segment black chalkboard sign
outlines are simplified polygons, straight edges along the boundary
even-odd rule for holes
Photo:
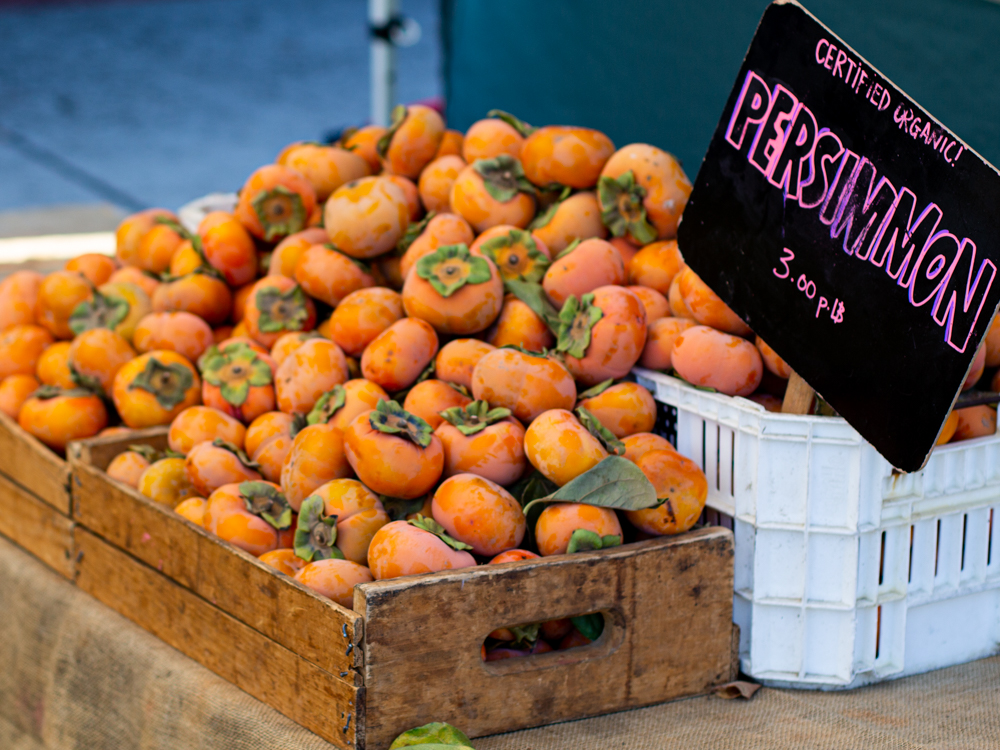
[[[678,235],[680,249],[692,269],[895,467],[908,472],[922,467],[956,398],[1000,300],[1000,174],[796,2],[775,2],[765,11],[696,180]],[[954,71],[955,85],[961,86],[962,71]]]

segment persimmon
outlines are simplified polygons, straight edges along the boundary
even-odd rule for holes
[[[637,285],[625,287],[639,298],[646,312],[647,328],[655,320],[670,316],[671,314],[669,303],[664,295],[656,290],[649,287]]]
[[[189,312],[205,320],[210,326],[223,324],[229,317],[232,307],[232,293],[224,281],[211,274],[198,271],[181,278],[161,284],[154,293],[152,303],[154,312]]]
[[[378,125],[368,125],[346,133],[341,141],[342,147],[362,157],[369,166],[372,174],[376,174],[381,171],[382,166],[377,147],[378,143],[385,135],[388,129]]]
[[[294,443],[294,438],[290,430],[282,432],[265,439],[251,456],[252,460],[257,464],[260,472],[267,481],[280,483],[282,470]]]
[[[626,512],[626,518],[639,530],[655,536],[670,535],[681,533],[692,528],[702,514],[708,494],[708,484],[704,472],[692,461],[673,450],[653,450],[643,455],[635,462],[654,486],[660,504],[654,507]]]
[[[439,333],[463,336],[482,331],[489,327],[500,313],[504,296],[503,282],[494,263],[487,258],[472,256],[465,245],[446,245],[418,260],[412,272],[406,278],[402,292],[403,306],[409,316],[429,322]]]
[[[255,556],[277,549],[281,545],[282,531],[291,527],[292,513],[287,500],[278,487],[272,483],[263,481],[252,481],[225,485],[214,491],[207,499],[204,516],[204,527],[210,532]]]
[[[981,345],[978,349],[963,384],[962,390],[968,390],[974,387],[983,375],[986,359],[986,347]]]
[[[344,184],[332,194],[325,207],[325,224],[330,242],[339,250],[351,257],[363,260],[381,255],[393,249],[409,225],[409,210],[404,191],[385,177],[367,177]]]
[[[460,156],[462,153],[464,138],[463,134],[459,131],[450,129],[446,129],[443,136],[435,158],[440,158],[444,156],[456,155]]]
[[[391,325],[404,316],[402,298],[396,291],[382,287],[372,287],[355,291],[343,298],[331,316],[328,329],[330,338],[349,356],[357,357],[362,355],[365,349],[374,339]]]
[[[611,237],[608,241],[620,253],[625,266],[627,272],[631,261],[639,251],[641,249],[623,237]]]
[[[243,448],[247,429],[242,423],[230,416],[214,408],[198,405],[184,409],[172,420],[168,434],[168,444],[171,450],[186,456],[196,444],[219,438],[238,447]]]
[[[35,374],[40,357],[55,341],[49,330],[41,326],[28,324],[17,324],[0,333],[0,379],[15,374]]]
[[[425,321],[413,318],[402,318],[387,328],[368,345],[361,358],[361,369],[364,377],[391,393],[410,387],[433,360],[438,350],[438,339],[434,328]]]
[[[149,272],[144,271],[134,266],[125,266],[115,271],[109,279],[107,283],[112,284],[126,283],[135,285],[142,289],[150,299],[161,282],[158,276]]]
[[[100,397],[85,389],[75,389],[65,390],[49,386],[42,386],[24,401],[18,415],[18,423],[25,430],[54,450],[63,451],[70,441],[93,437],[107,425],[108,417],[104,404]]]
[[[614,236],[628,236],[641,246],[656,240],[669,240],[675,238],[678,223],[692,189],[691,184],[677,160],[673,155],[646,144],[630,144],[614,153],[601,170],[598,190],[604,221]]]
[[[992,368],[1000,365],[1000,315],[996,315],[992,318],[990,326],[983,340],[982,346],[986,349],[986,367]],[[3,292],[3,283],[0,281],[0,296]]]
[[[525,433],[524,449],[527,459],[540,473],[560,487],[600,463],[608,454],[601,442],[588,431],[571,412],[564,409],[552,409],[540,415],[531,422]]]
[[[769,371],[780,378],[789,378],[792,371],[785,361],[769,346],[758,335],[755,339],[755,344],[761,356],[764,366]],[[982,370],[979,371],[981,376]]]
[[[746,396],[754,392],[761,381],[763,373],[763,363],[759,352],[755,346],[744,339],[704,326],[694,326],[684,331],[675,339],[670,362],[680,376],[693,385],[709,387],[728,395]]]
[[[644,247],[633,256],[628,265],[628,279],[630,284],[646,286],[666,295],[669,293],[671,281],[686,267],[681,256],[676,240],[654,242]]]
[[[401,189],[406,199],[408,218],[411,223],[419,221],[424,212],[424,208],[420,200],[419,192],[416,184],[411,180],[406,177],[399,175],[387,173],[382,176],[391,182]]]
[[[238,447],[219,438],[196,444],[188,453],[185,460],[185,466],[192,484],[200,496],[207,496],[221,486],[239,482],[260,480],[262,477],[258,470],[259,466],[248,457]]]
[[[444,455],[442,444],[425,421],[405,411],[394,401],[381,401],[375,410],[361,413],[350,423],[344,433],[344,449],[348,461],[360,480],[375,492],[403,499],[412,499],[424,495],[434,487],[443,472]]]
[[[297,556],[292,548],[280,548],[261,554],[258,559],[263,563],[266,564],[291,577],[292,577],[308,563],[304,560]]]
[[[124,437],[135,431],[128,427],[123,425],[116,425],[118,426],[107,427],[103,429],[98,433],[97,437]]]
[[[501,348],[487,354],[479,360],[472,374],[472,395],[477,400],[484,400],[494,407],[508,408],[521,423],[529,423],[540,414],[550,409],[570,409],[575,405],[577,393],[573,377],[561,362],[543,354],[524,351],[514,348]]]
[[[109,328],[131,343],[138,323],[147,315],[152,312],[151,300],[142,288],[135,284],[124,282],[109,282],[96,289],[89,299],[77,305],[69,319],[69,327],[76,335],[93,328]]]
[[[582,647],[593,642],[574,627],[568,634],[560,640],[556,649],[562,651]]]
[[[615,512],[608,508],[576,503],[555,503],[544,509],[537,519],[535,530],[535,536],[539,552],[543,557],[567,552],[573,534],[579,529],[592,532],[600,537],[622,537],[622,530]]]
[[[125,364],[135,358],[137,354],[130,344],[121,336],[113,331],[103,328],[95,328],[82,333],[74,339],[68,354],[68,364],[77,383],[100,394],[110,393],[116,375]]]
[[[223,326],[219,326],[212,329],[213,342],[217,344],[232,337],[234,326],[225,325]]]
[[[639,361],[641,366],[649,369],[667,371],[672,369],[672,354],[675,341],[686,330],[696,325],[695,321],[686,318],[672,317],[665,317],[653,321],[649,323],[646,343]]]
[[[943,425],[934,446],[946,445],[954,436],[960,421],[957,411],[953,409],[949,414]]]
[[[12,419],[17,419],[18,415],[23,404],[41,385],[34,375],[26,374],[15,374],[4,377],[0,384],[0,410]]]
[[[525,428],[504,408],[491,409],[485,401],[475,401],[463,407],[454,407],[441,411],[442,420],[435,429],[435,435],[440,438],[444,451],[444,465],[443,476],[448,477],[463,473],[469,473],[484,477],[497,484],[507,486],[521,478],[527,466],[524,450]]]
[[[99,286],[107,282],[112,275],[119,266],[113,258],[99,253],[85,253],[68,260],[64,266],[64,270],[80,273],[94,286]]]
[[[168,269],[176,251],[187,240],[187,233],[176,220],[165,216],[156,217],[154,224],[139,240],[137,251],[132,263],[143,270],[158,274],[162,273]],[[119,256],[123,263],[127,262]]]
[[[175,351],[191,361],[195,361],[214,344],[213,332],[209,325],[197,315],[187,312],[159,312],[148,314],[138,322],[133,334],[132,343],[138,352],[142,353],[158,350],[166,350]]]
[[[476,161],[461,171],[453,183],[449,199],[451,210],[464,218],[478,234],[493,226],[506,224],[525,229],[535,214],[534,189],[526,178],[521,163],[512,157],[502,155],[492,159]]]
[[[279,164],[270,164],[259,168],[250,176],[239,192],[239,200],[234,212],[235,216],[251,235],[270,243],[304,230],[317,205],[316,193],[309,181],[297,170]]]
[[[553,204],[537,216],[530,226],[532,233],[546,245],[553,255],[557,255],[576,240],[585,240],[593,238],[603,239],[607,238],[607,230],[601,219],[601,208],[594,192],[584,191],[570,196]]]
[[[187,239],[176,248],[171,258],[167,271],[171,277],[180,277],[196,271],[207,266],[204,256],[195,247],[194,243],[191,239]]]
[[[201,385],[199,376],[193,365],[182,355],[166,350],[155,350],[141,355],[123,365],[115,377],[112,389],[113,400],[119,414],[126,425],[135,429],[168,424],[183,410],[198,403],[200,396]]]
[[[352,561],[332,558],[309,562],[294,574],[294,579],[305,586],[349,609],[353,608],[354,588],[357,584],[369,582],[375,579],[367,567]]]
[[[0,281],[0,332],[14,325],[35,323],[37,301],[43,277],[39,272],[24,270],[17,271]]]
[[[557,308],[561,308],[567,299],[573,295],[579,297],[601,287],[612,285],[624,285],[626,278],[625,269],[620,255],[609,242],[596,238],[583,241],[571,250],[554,260],[542,279],[542,285],[547,296]]]
[[[475,559],[465,549],[456,549],[444,541],[436,534],[414,525],[418,520],[413,522],[400,520],[385,525],[376,533],[369,548],[368,565],[375,580],[384,580],[409,575],[434,572],[442,570],[472,567],[476,565]]]
[[[444,120],[436,110],[423,105],[397,105],[392,111],[392,125],[377,143],[377,149],[387,172],[413,179],[417,179],[425,166],[433,160],[444,136],[445,128]]]
[[[768,393],[757,392],[745,398],[762,406],[766,411],[774,413],[782,413],[783,400]]]
[[[506,154],[516,159],[520,157],[520,153],[524,142],[524,136],[516,127],[502,119],[490,117],[473,123],[466,132],[462,147],[462,155],[466,162],[472,163],[480,159],[490,159],[502,154]]]
[[[345,452],[344,432],[339,428],[323,422],[305,427],[296,434],[281,470],[280,483],[292,508],[297,511],[304,500],[318,487],[331,480],[350,477],[352,472]]]
[[[440,412],[453,407],[463,408],[473,400],[451,385],[443,381],[435,379],[429,379],[418,383],[411,388],[407,394],[403,406],[404,410],[424,420],[434,430],[443,420]]]
[[[649,452],[655,450],[675,450],[670,442],[662,436],[647,432],[643,433],[635,433],[623,438],[622,442],[626,450],[623,455],[627,459],[635,463],[644,455]]]
[[[549,250],[542,242],[526,231],[511,226],[501,225],[492,228],[480,235],[470,248],[470,252],[490,259],[496,266],[505,285],[509,285],[515,282],[525,282],[533,284],[540,282],[550,267]]]
[[[69,365],[69,355],[72,345],[71,341],[60,341],[52,344],[42,352],[37,361],[35,374],[39,382],[46,385],[56,386],[65,389],[71,389],[77,386],[76,382],[73,378],[73,373]]]
[[[245,435],[242,441],[228,440],[238,445],[242,444],[247,454],[252,457],[268,439],[283,434],[290,434],[295,418],[291,415],[278,411],[272,411],[261,415],[252,421],[250,425],[245,428]]]
[[[296,266],[294,277],[308,295],[335,307],[348,295],[358,290],[375,286],[375,279],[370,266],[345,254],[329,244],[317,244],[307,249],[301,256]]]
[[[77,305],[89,299],[93,292],[93,287],[88,280],[79,273],[68,271],[55,271],[44,278],[39,286],[36,301],[36,316],[37,324],[47,329],[55,338],[67,340],[73,338],[73,332],[69,324],[70,318]]]
[[[682,273],[678,272],[671,282],[667,295],[671,310],[673,316],[694,320],[694,316],[685,302],[680,286],[680,281]]]
[[[517,547],[524,537],[526,529],[525,517],[517,500],[498,484],[475,474],[461,473],[446,479],[435,492],[432,507],[433,519],[441,525],[450,536],[470,546],[474,555],[493,556],[503,551]]]
[[[309,414],[321,395],[336,385],[346,382],[349,378],[346,359],[340,348],[333,342],[323,339],[311,339],[296,349],[276,370],[274,379],[279,409],[287,413]]]
[[[335,479],[320,486],[308,498],[309,505],[303,504],[299,522],[299,530],[308,523],[307,512],[314,509],[312,503],[321,503],[323,517],[330,519],[326,523],[328,531],[321,529],[313,522],[313,531],[318,530],[310,541],[314,550],[316,542],[336,546],[346,559],[362,565],[367,564],[367,555],[371,540],[377,531],[391,520],[378,497],[356,479]],[[300,538],[296,538],[296,546],[300,547]]]
[[[276,366],[267,355],[262,355],[240,341],[228,344],[223,344],[208,352],[199,362],[202,373],[202,400],[205,405],[219,410],[244,423],[250,423],[260,415],[274,410],[276,402],[274,383],[274,372]]]
[[[953,410],[958,416],[958,421],[952,441],[962,441],[996,434],[997,418],[997,413],[995,409],[987,405],[980,405]]]
[[[200,249],[208,263],[223,276],[227,284],[233,287],[237,287],[247,284],[256,277],[258,259],[254,241],[246,229],[232,214],[221,211],[215,211],[207,214],[199,224],[197,232],[200,239]]]
[[[156,451],[149,446],[142,446],[145,450],[137,450],[137,445],[115,456],[108,465],[105,471],[108,477],[134,488],[138,487],[141,476],[151,464],[151,460],[155,460]]]
[[[266,348],[271,348],[283,334],[288,332],[309,331],[315,327],[316,319],[315,305],[307,295],[303,287],[294,280],[283,276],[267,276],[255,283],[248,295],[244,309],[244,321],[248,334]]]
[[[464,338],[453,340],[442,346],[435,359],[435,375],[440,380],[467,388],[471,388],[473,370],[480,359],[490,352],[494,351],[495,346],[477,339]]]
[[[321,227],[311,227],[291,235],[282,240],[273,250],[270,257],[268,275],[279,275],[291,278],[294,277],[295,268],[301,255],[311,246],[328,242],[328,235],[325,229]]]
[[[275,366],[279,365],[289,356],[304,343],[314,338],[323,338],[315,331],[290,332],[282,334],[275,342],[270,351],[270,357],[274,362]]]
[[[555,343],[555,338],[551,330],[537,313],[529,305],[509,293],[505,298],[505,303],[500,315],[492,327],[486,333],[487,340],[495,347],[514,346],[533,351],[540,351],[552,348]]]
[[[366,160],[361,156],[343,148],[312,143],[300,143],[285,149],[276,161],[301,173],[312,186],[318,202],[323,202],[341,185],[352,180],[368,176],[372,171]]]
[[[645,311],[637,296],[621,286],[602,286],[578,299],[572,295],[563,306],[559,316],[560,322],[557,350],[564,353],[566,366],[578,381],[588,386],[592,386],[609,378],[621,378],[628,374],[641,355],[645,344],[647,332]]]
[[[140,248],[143,238],[153,229],[161,225],[160,221],[165,219],[176,224],[179,220],[175,214],[165,209],[157,208],[152,208],[135,213],[127,217],[121,222],[116,230],[116,256],[124,266],[132,266],[159,273],[166,269],[171,255],[166,255],[166,263],[158,268],[147,268],[145,264],[149,257],[140,257]]]
[[[461,217],[450,213],[442,213],[431,217],[424,228],[408,247],[400,261],[399,268],[401,278],[405,280],[413,266],[423,257],[435,251],[441,246],[461,244],[470,245],[475,239],[472,229],[467,221]]]
[[[489,561],[489,564],[500,564],[514,562],[518,562],[527,560],[538,559],[540,556],[530,551],[521,549],[510,549],[497,555]]]
[[[578,407],[583,407],[600,421],[602,425],[620,439],[632,434],[648,432],[653,429],[656,419],[656,403],[651,393],[645,387],[633,382],[625,382],[603,388],[602,384],[581,395]]]
[[[691,268],[687,267],[680,274],[679,289],[687,308],[699,323],[736,336],[748,336],[753,332],[718,296]]]
[[[521,151],[521,158],[527,178],[538,187],[545,187],[553,184],[579,189],[588,189],[596,185],[604,167],[614,152],[614,145],[607,136],[596,130],[580,127],[558,126],[546,126],[536,130],[527,137]]]
[[[184,458],[166,457],[155,461],[143,471],[139,478],[136,488],[142,495],[154,501],[174,508],[182,501],[188,498],[197,496],[187,472]]]
[[[450,195],[452,186],[458,175],[467,165],[461,156],[451,155],[449,156],[440,156],[433,161],[421,172],[418,183],[418,191],[422,203],[428,212],[450,212]]]
[[[389,397],[383,389],[374,383],[361,378],[356,378],[334,387],[318,399],[312,411],[307,415],[307,424],[325,423],[344,431],[355,417],[362,413],[376,408],[380,399],[388,401]]]

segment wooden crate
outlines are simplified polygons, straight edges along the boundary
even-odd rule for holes
[[[715,527],[600,551],[368,583],[355,588],[354,611],[341,607],[110,478],[102,470],[129,441],[107,437],[77,444],[70,450],[79,551],[78,586],[243,689],[339,747],[383,750],[400,731],[431,721],[450,721],[474,737],[616,711],[698,694],[735,677],[732,616],[733,548],[731,532]],[[604,612],[606,627],[598,641],[578,649],[489,663],[481,661],[481,643],[497,627],[591,612]]]

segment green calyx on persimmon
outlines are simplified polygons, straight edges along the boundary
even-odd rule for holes
[[[505,283],[509,280],[519,280],[531,283],[540,283],[550,263],[547,257],[538,249],[534,239],[528,231],[514,228],[502,235],[491,238],[482,244],[481,252],[493,261]]]
[[[417,514],[416,518],[408,520],[409,524],[435,535],[450,547],[456,550],[473,550],[472,546],[455,539],[447,534],[445,529],[432,518],[425,517],[421,514]]]
[[[258,327],[261,332],[272,333],[283,331],[299,331],[309,317],[309,310],[305,293],[298,284],[283,292],[276,287],[264,287],[256,293],[255,304],[260,314],[258,323]]]
[[[575,410],[581,424],[603,445],[609,454],[614,455],[624,455],[626,451],[626,446],[589,411],[583,407],[579,407]]]
[[[346,391],[342,385],[337,385],[332,389],[322,394],[315,404],[313,408],[306,417],[306,421],[308,425],[320,424],[328,422],[344,405],[346,401]]]
[[[221,438],[215,438],[212,442],[213,447],[221,448],[231,453],[247,468],[256,471],[260,469],[260,465],[248,457],[244,451],[236,445]]]
[[[390,126],[385,133],[376,144],[376,151],[380,157],[384,159],[388,152],[393,137],[405,120],[408,114],[408,109],[405,105],[399,104],[394,107],[391,112],[391,121]]]
[[[248,511],[264,520],[277,530],[283,530],[290,527],[292,519],[292,510],[284,494],[278,489],[267,482],[259,481],[247,481],[239,484],[239,492]]]
[[[591,330],[603,316],[603,311],[592,304],[595,295],[589,292],[578,299],[575,295],[570,295],[565,302],[559,314],[559,325],[556,350],[561,353],[565,353],[578,359],[583,358],[591,342]]]
[[[386,434],[397,435],[410,441],[422,448],[426,448],[431,444],[433,431],[429,424],[421,418],[404,410],[396,401],[387,401],[380,399],[376,407],[369,416],[369,423],[373,429]]]
[[[204,381],[220,388],[220,394],[225,401],[234,406],[241,406],[247,399],[250,388],[269,385],[273,382],[273,376],[270,366],[252,349],[244,343],[237,343],[226,347],[221,352],[215,345],[198,361],[201,366]]]
[[[614,378],[610,378],[577,395],[578,397],[578,402],[601,394],[614,384]]]
[[[281,185],[277,185],[271,189],[262,191],[253,199],[252,206],[264,230],[264,240],[270,242],[281,237],[296,233],[305,228],[307,217],[302,197],[297,193]]]
[[[493,109],[487,112],[487,117],[499,119],[511,126],[523,137],[527,137],[538,129],[509,113],[499,109]]]
[[[647,191],[635,181],[634,173],[630,170],[617,178],[603,177],[598,182],[598,196],[602,212],[602,221],[614,237],[621,237],[628,233],[643,246],[657,240],[657,231],[648,220],[643,200]]]
[[[416,222],[410,222],[405,232],[396,245],[396,253],[401,256],[404,254],[409,247],[426,228],[431,219],[438,214],[434,211],[429,211],[424,218]]]
[[[567,548],[567,554],[572,554],[577,552],[597,550],[618,546],[622,544],[622,537],[619,535],[610,535],[600,536],[596,532],[586,529],[581,528],[575,530],[571,536]]]
[[[77,335],[96,328],[106,328],[112,330],[128,317],[130,310],[130,304],[123,298],[104,294],[99,291],[95,290],[91,299],[79,303],[74,309],[69,320],[69,328]]]
[[[484,258],[471,255],[466,244],[440,246],[436,251],[419,259],[414,267],[419,277],[428,281],[435,291],[443,297],[449,297],[467,284],[473,285],[488,282],[492,277],[490,266]]]
[[[128,390],[141,389],[153,395],[160,406],[165,409],[172,409],[184,400],[188,390],[194,385],[194,376],[189,368],[180,363],[163,364],[154,357],[150,357],[147,361],[144,370],[128,385]]]
[[[141,456],[150,463],[153,463],[161,457],[159,452],[150,445],[132,444],[127,447],[127,452],[132,452]]]
[[[343,553],[336,547],[337,533],[336,523],[338,519],[337,515],[324,516],[324,500],[318,495],[312,495],[304,500],[300,508],[293,544],[296,556],[309,562],[316,560],[331,559],[344,559]]]
[[[536,188],[526,177],[521,163],[508,154],[502,154],[490,159],[478,159],[472,165],[474,170],[482,177],[485,189],[492,198],[502,203],[511,202],[521,191],[533,196],[536,192]]]
[[[440,416],[459,430],[462,434],[467,436],[478,433],[490,425],[503,420],[511,415],[511,409],[501,408],[490,409],[488,404],[484,399],[468,403],[464,408],[459,406],[452,407],[440,412]]]

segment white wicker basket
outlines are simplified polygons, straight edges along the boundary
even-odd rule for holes
[[[735,536],[734,618],[741,629],[741,670],[766,684],[797,687],[846,688],[961,663],[1000,652],[1000,434],[936,448],[923,471],[899,475],[844,419],[769,413],[752,401],[703,391],[663,374],[637,368],[634,375],[667,409],[665,428],[681,453],[699,463],[710,480],[707,520],[732,528]]]

